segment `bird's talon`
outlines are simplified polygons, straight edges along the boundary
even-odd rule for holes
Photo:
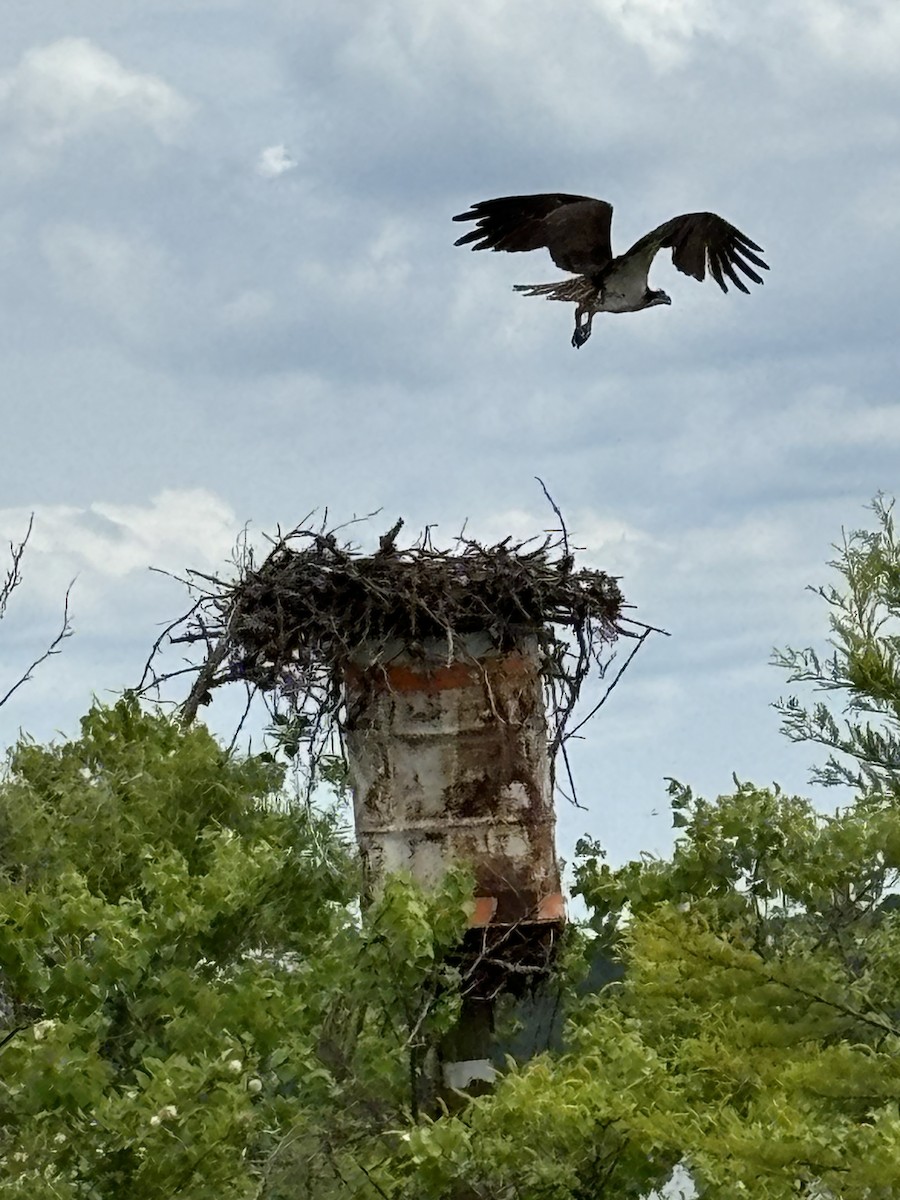
[[[590,336],[591,331],[588,326],[577,326],[574,331],[571,342],[572,346],[577,349],[584,345]]]

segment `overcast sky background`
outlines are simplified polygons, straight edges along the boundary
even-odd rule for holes
[[[749,5],[738,0],[483,0],[469,5],[441,0],[162,2],[5,0],[0,70],[1,537],[17,538],[36,513],[23,585],[0,630],[0,694],[52,633],[71,577],[74,638],[0,714],[0,734],[73,732],[89,701],[135,683],[159,626],[185,607],[180,587],[147,568],[220,570],[246,521],[254,537],[327,504],[335,520],[382,508],[365,540],[403,516],[413,530],[433,522],[448,542],[467,517],[475,535],[535,534],[555,524],[533,476],[546,480],[588,561],[617,575],[639,618],[672,631],[645,646],[575,757],[583,812],[561,811],[561,851],[586,831],[607,843],[614,861],[671,842],[663,779],[672,774],[711,795],[731,787],[731,773],[804,791],[813,751],[786,742],[770,705],[786,686],[768,660],[773,645],[822,643],[827,614],[805,585],[822,582],[840,527],[862,525],[873,493],[898,491],[898,267],[900,260],[900,6],[890,0],[800,0]],[[545,190],[581,192],[611,200],[618,249],[672,215],[704,208],[721,213],[763,246],[772,271],[750,297],[695,283],[658,256],[651,281],[672,295],[672,307],[598,319],[585,349],[571,349],[572,307],[514,296],[510,285],[559,277],[547,255],[474,255],[453,247],[452,214],[493,195]],[[207,713],[221,732],[233,720],[228,701]]]

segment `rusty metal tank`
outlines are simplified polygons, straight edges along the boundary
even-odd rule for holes
[[[400,644],[378,647],[377,657],[362,646],[344,672],[347,719],[345,733],[354,802],[357,839],[373,886],[388,873],[404,869],[425,886],[436,884],[451,863],[465,863],[475,872],[476,902],[472,925],[559,922],[564,915],[554,837],[555,825],[543,691],[536,639],[523,637],[513,649],[500,653],[486,634],[464,636],[452,645],[444,641],[428,642],[414,656]]]

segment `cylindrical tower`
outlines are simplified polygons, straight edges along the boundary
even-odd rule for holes
[[[552,755],[559,747],[584,682],[594,669],[604,674],[603,650],[622,632],[623,598],[615,579],[600,571],[576,567],[565,529],[539,543],[506,539],[490,547],[461,535],[450,549],[435,549],[428,529],[412,547],[398,547],[399,520],[369,555],[339,544],[333,531],[298,529],[279,541],[260,567],[251,566],[224,597],[213,592],[208,602],[216,615],[219,642],[201,672],[185,708],[193,715],[218,682],[236,678],[276,696],[284,726],[296,732],[293,749],[306,740],[313,769],[332,748],[344,747],[352,786],[357,841],[366,866],[368,894],[373,895],[392,872],[405,871],[429,889],[455,864],[469,868],[475,883],[470,928],[450,956],[457,966],[462,1010],[457,1027],[437,1049],[448,1090],[491,1079],[493,1011],[499,996],[516,995],[550,975],[564,912],[555,848]],[[198,635],[210,644],[210,627],[201,620]]]
[[[346,713],[345,736],[354,801],[357,836],[372,888],[391,871],[406,870],[422,885],[435,885],[450,865],[464,862],[475,874],[476,904],[473,925],[561,920],[563,908],[554,840],[554,815],[544,698],[537,639],[522,636],[513,646],[500,652],[487,634],[466,634],[453,642],[434,638],[413,654],[401,644],[377,647],[377,660],[362,646],[345,669]]]

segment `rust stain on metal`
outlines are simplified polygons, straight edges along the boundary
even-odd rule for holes
[[[345,674],[349,718],[346,731],[358,840],[374,880],[393,870],[408,869],[423,884],[435,883],[452,862],[466,862],[476,874],[476,897],[490,902],[492,923],[562,920],[562,907],[554,837],[555,817],[551,794],[543,690],[536,650],[526,644],[509,653],[472,653],[471,642],[465,658],[420,661],[400,652],[388,665],[366,663],[363,655]],[[487,908],[475,901],[480,925]]]
[[[497,898],[488,896],[478,896],[475,900],[475,906],[469,922],[471,928],[487,925],[495,919],[497,908]]]
[[[430,693],[470,686],[480,678],[484,669],[469,663],[457,661],[444,666],[431,666],[424,670],[400,663],[385,664],[366,670],[351,662],[345,669],[345,680],[349,686],[396,692],[421,692]],[[526,675],[528,668],[527,660],[518,654],[509,654],[494,660],[489,660],[491,675],[502,674],[510,676]]]

